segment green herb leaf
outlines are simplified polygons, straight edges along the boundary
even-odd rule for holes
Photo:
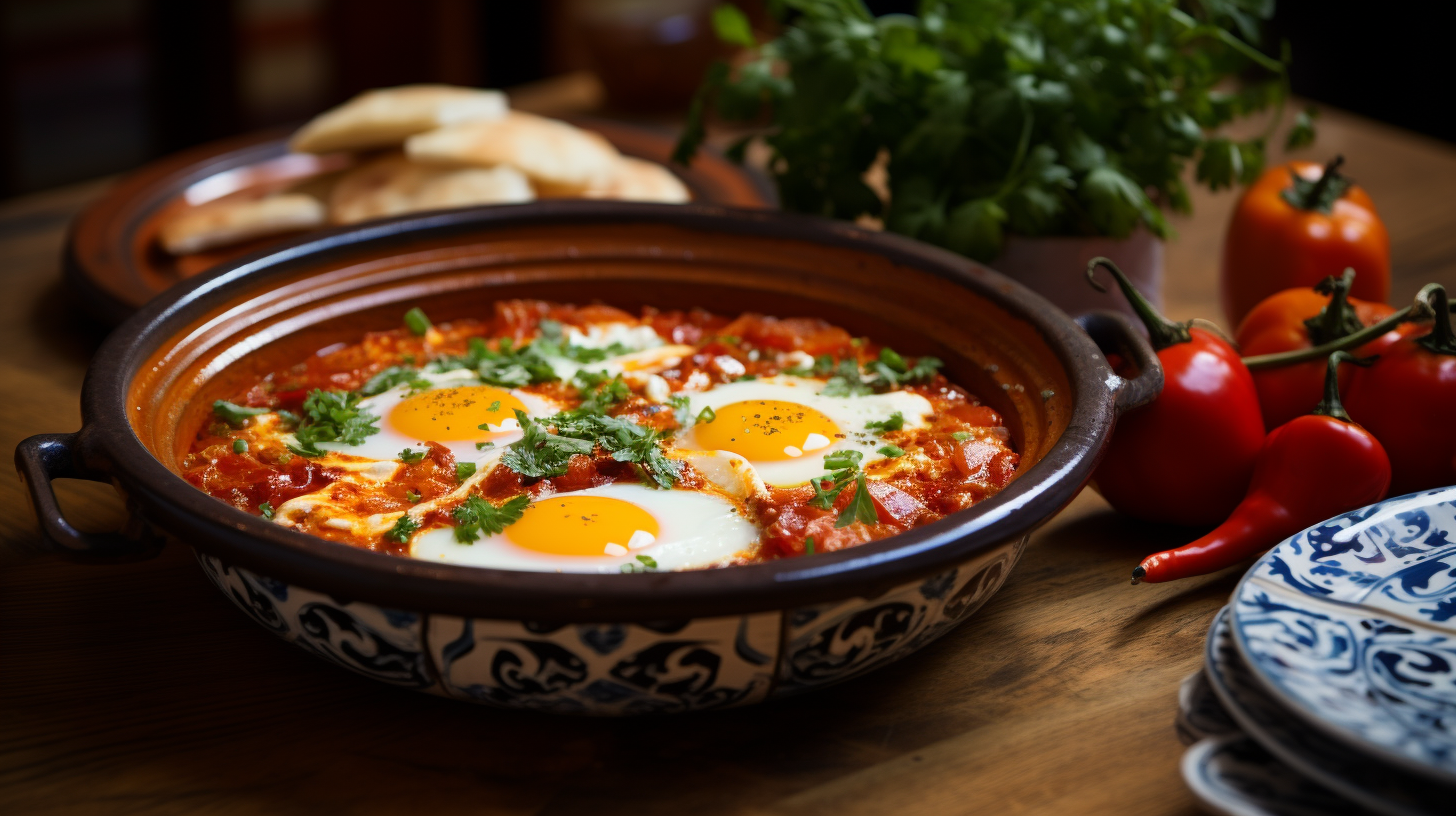
[[[421,494],[415,491],[409,491],[405,494],[405,498],[412,503],[418,503],[422,498]]]
[[[377,373],[364,383],[359,392],[365,396],[374,396],[399,385],[414,381],[418,376],[419,372],[414,368],[403,366],[393,366],[384,369]]]
[[[861,472],[856,479],[856,489],[848,504],[840,513],[836,519],[835,528],[843,528],[858,521],[868,524],[878,524],[878,514],[872,498],[867,488],[866,477]]]
[[[426,456],[429,451],[421,450],[416,450],[409,448],[405,448],[397,456],[403,463],[412,465],[420,463]]]
[[[904,448],[891,444],[886,444],[878,449],[879,453],[889,458],[897,458],[905,454]]]
[[[970,432],[961,431],[959,432],[955,432],[950,435],[957,441],[967,441],[973,438],[974,434]]]
[[[696,415],[695,424],[702,424],[715,422],[716,417],[716,413],[711,406],[706,406]]]
[[[321,456],[324,452],[316,446],[321,442],[337,442],[347,445],[358,445],[369,436],[379,433],[378,417],[359,409],[361,394],[357,392],[329,391],[315,388],[306,398],[303,405],[305,417],[295,432],[296,444],[290,444],[287,448],[297,454],[309,457]]]
[[[247,407],[223,400],[218,400],[213,403],[213,412],[221,420],[234,427],[241,427],[248,418],[268,413],[271,409],[260,407]]]
[[[725,3],[714,7],[712,14],[712,21],[715,32],[720,40],[726,43],[751,48],[757,45],[747,16],[738,8],[730,4]]]
[[[399,518],[389,531],[384,534],[385,538],[401,544],[408,543],[413,534],[420,529],[420,524],[407,513]]]
[[[433,325],[422,309],[418,307],[414,307],[404,314],[403,321],[407,328],[416,336],[424,336]]]
[[[521,518],[530,501],[529,494],[520,494],[497,506],[473,494],[451,512],[456,524],[454,534],[457,541],[463,543],[472,543],[484,535],[497,535]]]
[[[884,420],[866,422],[866,430],[884,433],[901,430],[904,427],[905,419],[902,412],[896,411],[888,418]]]
[[[516,415],[523,433],[522,438],[508,446],[501,459],[503,465],[524,476],[535,478],[548,478],[566,474],[569,457],[580,454],[591,455],[594,446],[590,441],[552,434],[548,430],[518,409]]]
[[[1293,125],[1286,138],[1286,150],[1294,151],[1312,145],[1316,137],[1314,121],[1319,116],[1319,110],[1315,106],[1310,106],[1296,114]]]
[[[469,462],[460,462],[456,464],[455,471],[456,477],[458,481],[463,482],[471,477],[476,473],[477,467],[475,463]]]
[[[805,541],[805,555],[813,555],[815,552],[815,544],[813,536],[808,536]]]
[[[475,445],[476,450],[481,450],[487,448],[494,447],[494,442],[490,441],[483,441],[481,442],[476,442]]]
[[[259,505],[259,510],[261,517],[265,520],[272,520],[274,517],[274,509],[270,502],[265,501]]]

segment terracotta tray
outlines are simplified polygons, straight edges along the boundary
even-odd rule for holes
[[[173,284],[215,266],[293,238],[297,233],[270,237],[182,257],[171,256],[158,246],[156,237],[161,224],[181,210],[228,196],[252,196],[288,187],[350,167],[353,159],[341,154],[321,156],[288,153],[286,146],[288,130],[272,130],[211,143],[160,159],[123,178],[77,218],[68,237],[64,255],[64,277],[83,308],[109,324],[118,324],[144,303]],[[704,149],[688,169],[669,163],[676,135],[667,131],[607,120],[567,117],[573,124],[601,133],[624,154],[663,163],[679,176],[697,202],[749,208],[776,208],[778,199],[769,180],[762,173],[730,162],[718,152]]]

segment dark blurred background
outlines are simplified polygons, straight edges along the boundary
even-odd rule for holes
[[[504,88],[590,69],[604,81],[607,107],[632,116],[680,110],[705,65],[717,52],[706,19],[716,0],[0,0],[0,198],[131,168],[150,158],[210,140],[261,128],[295,123],[366,88],[420,81]],[[1456,69],[1444,50],[1442,26],[1425,18],[1433,4],[1394,0],[1375,7],[1337,0],[1280,0],[1269,43],[1287,38],[1294,51],[1293,83],[1298,94],[1439,138],[1456,142],[1456,120],[1445,100]],[[871,2],[876,13],[913,10],[915,2]],[[741,4],[762,21],[760,2]]]

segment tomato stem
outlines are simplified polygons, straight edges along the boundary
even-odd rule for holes
[[[1339,392],[1338,366],[1342,361],[1361,366],[1368,366],[1376,361],[1378,354],[1363,358],[1358,358],[1346,351],[1340,350],[1330,354],[1325,378],[1323,399],[1316,406],[1311,413],[1317,415],[1328,416],[1348,423],[1352,421],[1342,403]]]
[[[1337,171],[1344,162],[1343,155],[1337,155],[1325,165],[1318,180],[1310,181],[1291,168],[1291,186],[1282,191],[1281,196],[1291,206],[1308,211],[1317,211],[1327,215],[1331,214],[1335,201],[1342,197],[1351,185],[1351,181]]]
[[[1443,287],[1438,284],[1429,284],[1417,295],[1418,300],[1425,300],[1436,313],[1432,332],[1416,340],[1419,345],[1435,354],[1456,355],[1456,336],[1451,323],[1449,298]]]
[[[1329,276],[1314,287],[1316,292],[1330,296],[1330,301],[1316,316],[1304,321],[1312,345],[1322,345],[1359,331],[1365,327],[1347,299],[1356,275],[1354,268],[1347,267],[1340,278]]]
[[[1251,370],[1271,369],[1319,359],[1327,359],[1331,353],[1359,346],[1376,338],[1405,322],[1423,319],[1429,316],[1431,307],[1418,295],[1415,304],[1393,313],[1384,319],[1352,334],[1315,347],[1295,351],[1253,356],[1243,358],[1244,364]]]
[[[1123,271],[1109,258],[1098,256],[1089,260],[1086,270],[1086,277],[1091,286],[1099,292],[1108,292],[1107,288],[1096,280],[1095,273],[1098,266],[1104,266],[1113,276],[1122,292],[1149,333],[1150,342],[1155,350],[1161,350],[1170,346],[1191,341],[1190,322],[1178,323],[1167,319],[1134,287]]]

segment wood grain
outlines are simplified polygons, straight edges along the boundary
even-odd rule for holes
[[[1129,587],[1125,575],[1140,555],[1180,542],[1183,532],[1122,521],[1089,491],[1041,531],[1004,590],[967,624],[915,656],[858,680],[813,695],[739,711],[631,721],[562,719],[477,708],[396,690],[347,674],[273,638],[240,615],[207,582],[187,551],[173,548],[149,563],[93,568],[24,555],[39,544],[16,481],[0,482],[0,543],[11,563],[0,568],[0,814],[103,814],[702,814],[1192,814],[1197,808],[1176,772],[1182,749],[1171,730],[1178,681],[1199,665],[1204,631],[1241,570],[1170,585]],[[0,204],[0,383],[0,447],[9,450],[24,435],[78,427],[77,397],[85,365],[104,332],[76,315],[58,283],[58,254],[68,219],[103,187],[94,183]],[[1341,150],[1387,220],[1394,244],[1397,298],[1404,301],[1426,280],[1456,286],[1456,149],[1329,111],[1314,157]],[[1216,316],[1218,251],[1233,195],[1200,193],[1168,249],[1168,308],[1173,317]],[[102,529],[120,520],[120,504],[104,485],[67,485],[61,499],[84,526]]]

